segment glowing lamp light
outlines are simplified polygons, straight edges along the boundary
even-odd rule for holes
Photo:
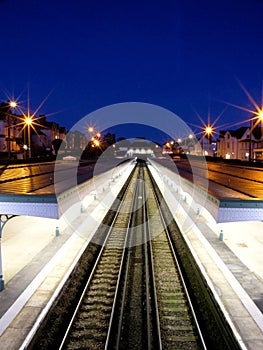
[[[263,121],[263,110],[260,110],[258,113],[258,117],[260,121]]]
[[[208,135],[212,134],[213,130],[211,126],[207,126],[205,129],[205,133]]]
[[[27,125],[31,125],[32,123],[32,118],[30,117],[26,117],[25,120],[25,124]]]
[[[16,108],[17,106],[17,102],[15,101],[11,101],[10,100],[9,105],[11,108]]]
[[[93,126],[89,126],[88,129],[88,130],[89,133],[93,133],[94,131],[94,130]]]
[[[99,140],[94,140],[94,145],[98,147],[100,144]]]

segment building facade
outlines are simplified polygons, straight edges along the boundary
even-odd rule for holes
[[[41,116],[37,117],[37,123],[33,123],[28,132],[28,126],[26,126],[24,121],[25,116],[13,114],[11,110],[8,102],[2,102],[0,105],[0,158],[22,158],[27,155],[25,151],[30,143],[31,156],[43,155],[46,153],[54,153],[52,141],[58,139],[64,139],[66,136],[66,130],[64,127],[60,127],[57,123],[51,121],[51,122],[46,121],[46,116]],[[29,143],[28,137],[30,137],[30,141]]]
[[[262,132],[261,127],[257,126],[252,128],[248,127],[241,127],[236,130],[226,130],[220,131],[220,134],[217,147],[217,156],[226,159],[237,159],[247,161],[259,158],[254,155],[257,153],[257,150],[263,147],[263,143]]]

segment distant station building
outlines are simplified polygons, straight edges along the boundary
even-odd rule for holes
[[[116,145],[116,155],[120,157],[137,157],[143,159],[145,159],[149,157],[157,157],[161,155],[162,150],[161,146],[157,144],[142,137],[138,137],[133,140],[128,140],[124,139],[119,141]]]

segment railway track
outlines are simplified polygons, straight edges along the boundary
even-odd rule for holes
[[[166,221],[162,214],[160,203],[154,191],[149,191],[148,196],[148,206],[149,216],[155,219],[150,221],[149,229],[149,243],[152,268],[154,279],[156,297],[159,320],[160,333],[162,348],[170,349],[174,348],[179,349],[206,349],[205,343],[191,300],[177,257]],[[146,173],[146,184],[150,185],[151,181],[148,173]],[[161,233],[156,235],[156,226]]]
[[[120,270],[124,260],[125,246],[126,245],[128,225],[130,220],[133,196],[133,192],[135,185],[135,179],[133,178],[125,193],[120,207],[107,234],[104,247],[98,257],[93,270],[85,288],[75,312],[68,328],[60,346],[69,349],[78,349],[82,347],[89,349],[100,349],[104,347],[108,331],[108,326],[111,315],[112,305],[114,301],[116,286],[119,280]],[[134,171],[137,173],[138,169]]]
[[[125,349],[205,349],[204,343],[179,265],[176,261],[175,252],[169,239],[169,234],[161,214],[157,199],[146,168],[144,164],[137,167],[117,214],[109,230],[104,247],[99,256],[59,349]],[[154,216],[153,223],[149,225],[149,214]]]
[[[84,253],[75,269],[76,273],[70,277],[56,302],[40,325],[29,345],[27,350],[64,349],[180,349],[225,349],[229,350],[240,349],[233,333],[211,293],[183,238],[166,205],[147,167],[145,162],[138,162],[134,170],[109,211],[97,233],[96,244],[91,244],[88,257]],[[77,282],[76,278],[81,278],[81,283]]]

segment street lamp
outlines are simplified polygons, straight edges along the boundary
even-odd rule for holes
[[[261,121],[261,140],[263,137],[263,110],[260,110],[258,113],[258,119],[260,123]]]
[[[7,119],[8,127],[8,133],[7,142],[8,154],[8,158],[9,160],[11,155],[10,144],[10,136],[11,138],[10,131],[10,127],[11,129],[10,122],[10,113],[8,113],[8,121]],[[10,108],[14,109],[18,106],[16,101],[14,100],[10,100],[8,103]]]
[[[32,117],[30,116],[26,116],[24,121],[25,125],[26,126],[27,126],[28,142],[28,148],[27,146],[28,152],[28,158],[31,158],[31,149],[30,130],[32,123]]]
[[[210,143],[212,134],[213,133],[213,129],[212,126],[208,125],[207,127],[206,125],[204,132],[205,130],[205,135],[207,135],[209,143]]]
[[[16,108],[17,106],[17,102],[15,101],[11,101],[10,100],[9,105],[11,108]]]
[[[94,145],[94,146],[99,147],[100,145],[100,141],[96,139],[93,141]]]
[[[208,142],[208,149],[206,150],[204,150],[204,141],[203,143],[203,149],[205,156],[207,152],[208,155],[210,155],[210,149],[211,139],[213,132],[213,128],[209,123],[204,129],[204,134],[203,141],[204,139],[204,137],[207,136]]]
[[[249,119],[250,123],[249,130],[249,161],[253,160],[252,159],[252,132],[255,126],[256,127],[260,122],[261,124],[261,138],[262,140],[263,132],[263,110],[258,108],[258,110],[255,114],[255,117],[253,117]],[[256,121],[253,127],[253,120],[257,120]]]

